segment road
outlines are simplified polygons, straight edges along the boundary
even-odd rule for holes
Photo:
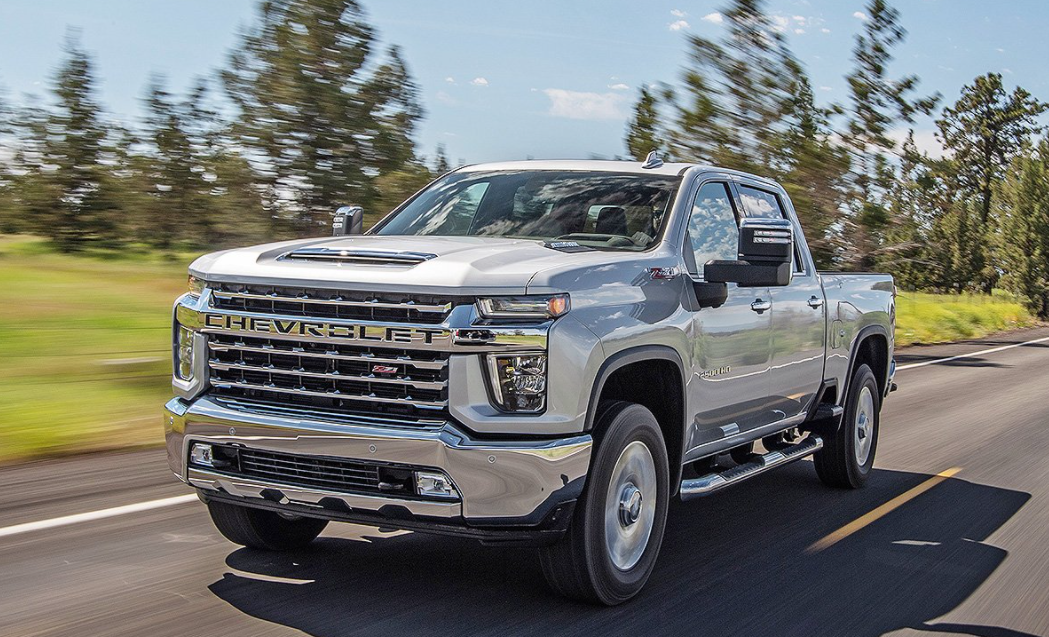
[[[198,501],[4,535],[3,528],[187,494],[187,489],[172,479],[158,450],[101,455],[6,468],[0,471],[0,635],[252,636],[285,635],[652,635],[967,635],[994,637],[1049,634],[1049,340],[935,364],[902,368],[897,377],[899,388],[886,402],[875,472],[867,489],[846,493],[821,486],[809,461],[799,462],[703,500],[672,505],[663,551],[648,586],[634,602],[609,610],[566,602],[548,593],[531,550],[482,547],[470,541],[334,524],[311,549],[292,554],[265,554],[237,548],[220,538]],[[1049,329],[1041,328],[971,343],[908,349],[897,358],[903,366],[1049,337]],[[808,550],[828,536],[841,538],[823,550]],[[931,476],[958,468],[953,477],[926,484]],[[833,536],[843,526],[853,532]]]

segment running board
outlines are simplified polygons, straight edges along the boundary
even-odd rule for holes
[[[784,449],[767,453],[756,457],[750,461],[719,473],[713,473],[692,479],[683,480],[680,487],[681,500],[687,500],[707,495],[778,467],[811,455],[823,448],[823,441],[819,436],[811,435],[802,441]]]

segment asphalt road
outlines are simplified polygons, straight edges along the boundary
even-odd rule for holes
[[[0,469],[0,635],[254,636],[273,635],[654,635],[971,635],[984,637],[1049,636],[1049,342],[1045,342],[899,371],[899,390],[886,401],[875,473],[866,489],[847,493],[822,487],[809,461],[799,462],[703,500],[673,504],[661,556],[648,586],[632,603],[609,610],[565,602],[547,591],[532,550],[483,547],[470,541],[333,524],[311,549],[291,554],[257,553],[230,545],[212,527],[202,504],[194,502],[4,536],[10,526],[186,494],[187,490],[169,475],[161,451],[109,454]],[[971,343],[910,349],[897,356],[903,366],[1049,336],[1049,329],[1036,329]],[[952,467],[961,470],[825,549],[810,553],[806,548],[911,489]]]

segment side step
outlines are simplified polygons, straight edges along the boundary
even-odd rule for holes
[[[681,500],[687,500],[704,496],[778,467],[811,455],[823,448],[823,441],[819,436],[811,435],[800,442],[781,450],[769,452],[741,465],[736,466],[719,473],[712,473],[696,478],[682,481],[680,489]]]

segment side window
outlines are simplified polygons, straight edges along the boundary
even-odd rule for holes
[[[702,186],[696,197],[690,216],[687,229],[690,242],[695,255],[695,262],[700,274],[704,265],[711,260],[733,260],[737,258],[739,229],[727,185],[719,182],[712,182]]]
[[[777,195],[773,193],[743,185],[738,185],[737,188],[746,216],[750,218],[760,218],[783,219],[788,218]],[[793,268],[795,273],[804,273],[804,268],[796,245],[793,260]]]
[[[768,218],[779,219],[786,218],[778,198],[775,194],[746,186],[738,185],[738,191],[747,217],[758,218]]]

